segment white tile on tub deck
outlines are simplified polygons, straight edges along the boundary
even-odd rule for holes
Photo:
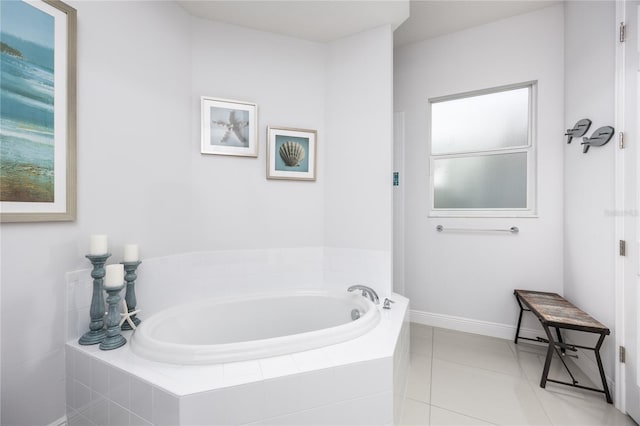
[[[174,426],[179,424],[179,398],[158,388],[154,387],[153,389],[152,404],[152,424],[158,426]]]
[[[297,367],[300,372],[311,371],[318,369],[328,368],[332,367],[334,363],[323,348],[306,351],[292,354],[293,359]]]
[[[129,418],[130,414],[128,410],[121,406],[111,401],[108,408],[108,422],[109,426],[129,426],[130,424]]]
[[[290,375],[282,377],[277,377],[263,382],[265,391],[265,407],[264,418],[270,418],[280,416],[302,410],[301,401],[300,381],[298,375]]]
[[[298,373],[298,369],[291,355],[282,355],[284,356],[279,356],[261,359],[258,361],[262,372],[263,377],[265,380],[289,375]]]
[[[109,384],[109,370],[114,367],[109,366],[104,362],[94,358],[90,358],[91,362],[91,384],[92,390],[104,396],[108,396]],[[83,354],[81,356],[89,359],[89,355]]]
[[[75,359],[75,378],[79,381],[87,386],[92,387],[92,373],[91,358],[85,354],[77,353]]]
[[[298,395],[300,406],[300,410],[316,407],[336,402],[337,396],[335,389],[335,385],[336,381],[335,372],[332,368],[318,370],[302,373],[297,375],[298,383]]]
[[[75,379],[73,388],[75,405],[76,405],[75,409],[82,414],[85,415],[89,412],[92,400],[91,397],[91,389],[87,386],[76,380]]]
[[[92,422],[98,426],[108,426],[108,411],[109,403],[108,399],[104,396],[95,392],[92,392],[92,402],[90,412],[88,417]]]
[[[335,397],[337,401],[352,399],[383,392],[389,392],[393,390],[393,359],[390,357],[349,364],[333,368],[333,373],[335,381],[334,390]]]
[[[258,421],[264,417],[265,407],[265,388],[262,382],[241,385],[220,390],[198,393],[182,397],[180,403],[180,424],[200,426],[242,424]]]
[[[393,397],[392,392],[385,392],[377,394],[350,400],[337,403],[334,407],[334,415],[331,424],[363,425],[363,426],[388,424],[393,421],[393,409],[392,405]]]
[[[130,410],[136,415],[142,418],[146,421],[151,422],[152,418],[152,395],[153,387],[149,384],[137,378],[132,376],[130,384]]]
[[[118,368],[110,368],[108,375],[108,393],[107,395],[110,400],[120,405],[126,409],[130,409],[130,374],[126,373]]]
[[[262,380],[263,377],[259,362],[255,360],[250,361],[246,361],[223,364],[223,380],[224,386],[233,386],[257,381]]]

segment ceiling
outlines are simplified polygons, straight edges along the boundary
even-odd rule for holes
[[[523,1],[500,1],[468,0],[464,1],[452,0],[411,0],[410,5],[410,16],[394,33],[394,46],[399,46],[440,36],[517,15],[526,13],[560,3],[560,1],[527,0]]]
[[[399,46],[431,38],[550,6],[561,1],[527,0],[410,0],[211,0],[178,0],[179,4],[191,15],[202,18],[290,36],[318,42],[325,42],[390,23],[395,30],[394,43]]]

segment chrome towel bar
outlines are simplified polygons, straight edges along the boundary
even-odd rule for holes
[[[484,229],[462,228],[446,228],[441,225],[437,225],[435,229],[439,232],[447,231],[466,232],[506,232],[510,233],[515,234],[519,233],[519,227],[513,226],[507,229]]]

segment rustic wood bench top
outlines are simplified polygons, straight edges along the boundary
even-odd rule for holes
[[[566,328],[608,335],[610,331],[607,327],[557,294],[553,293],[542,292],[523,290],[515,290],[514,293],[542,322],[554,327]]]

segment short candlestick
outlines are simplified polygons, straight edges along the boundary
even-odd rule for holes
[[[135,281],[137,278],[136,270],[142,261],[136,261],[128,262],[126,261],[121,263],[124,265],[125,272],[126,290],[125,301],[129,312],[134,312],[137,304],[135,290]],[[137,327],[141,321],[136,315],[138,314],[133,314],[130,318]],[[126,320],[121,327],[122,330],[131,330],[133,329],[129,323]]]
[[[112,350],[122,346],[126,343],[126,339],[120,334],[119,320],[120,320],[119,303],[121,299],[120,292],[125,286],[124,285],[114,288],[106,288],[106,292],[108,293],[107,301],[108,305],[108,311],[106,321],[106,336],[99,346],[100,350]]]
[[[99,255],[86,255],[93,265],[91,275],[93,279],[93,290],[90,308],[90,330],[83,335],[79,340],[79,344],[84,345],[91,345],[100,343],[105,339],[104,320],[105,308],[104,304],[103,287],[103,279],[105,275],[105,270],[104,266],[107,259],[112,255],[109,253]]]

